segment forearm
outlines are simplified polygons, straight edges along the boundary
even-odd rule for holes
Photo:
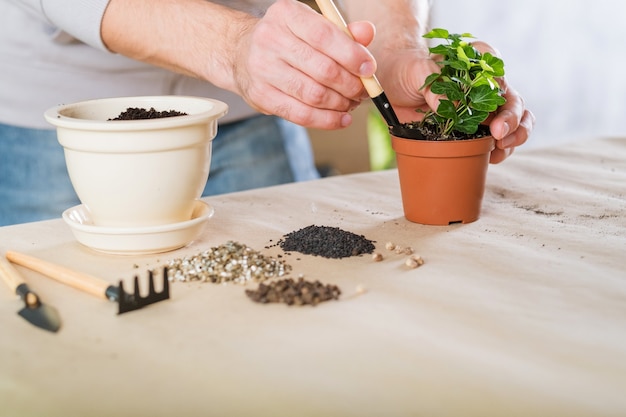
[[[203,0],[111,0],[104,14],[101,27],[102,40],[111,51],[148,63],[187,75],[207,80],[218,86],[232,91],[234,88],[233,69],[237,46],[242,33],[255,23],[256,19],[249,14]]]

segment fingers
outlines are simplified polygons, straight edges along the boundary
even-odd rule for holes
[[[255,67],[263,74],[255,74],[255,81],[252,85],[258,88],[249,90],[249,94],[258,91],[258,95],[249,98],[257,100],[264,100],[262,88],[267,85],[275,88],[307,105],[317,108],[347,111],[352,107],[352,101],[361,98],[365,93],[360,79],[344,70],[328,57],[313,50],[304,42],[297,40],[289,45],[277,42],[263,50],[258,52],[264,57],[252,55],[250,59],[260,63],[269,56],[275,56],[272,63],[266,63],[267,67],[263,68],[260,64]],[[285,47],[291,49],[289,56],[281,57],[282,51]]]
[[[489,125],[492,134],[496,140],[496,147],[501,150],[511,149],[525,143],[533,130],[535,122],[535,117],[525,106],[523,99],[516,91],[508,86],[505,80],[501,80],[501,87],[506,90],[504,96],[507,100],[505,104],[499,108]]]
[[[374,38],[375,34],[375,26],[370,22],[354,22],[347,25],[355,41],[362,45],[367,46],[371,43]]]
[[[535,117],[532,112],[525,108],[525,104],[521,96],[513,89],[508,86],[506,79],[499,79],[500,85],[505,92],[504,96],[507,101],[504,105],[499,108],[497,112],[491,119],[490,125],[490,130],[496,141],[496,148],[492,153],[490,159],[490,163],[497,163],[501,162],[511,155],[516,147],[525,143],[529,137],[534,127],[535,121]],[[472,44],[481,52],[489,52],[495,56],[501,56],[499,52],[491,46],[483,42],[477,41]]]
[[[376,72],[376,62],[371,54],[363,45],[356,42],[333,24],[320,16],[316,16],[316,19],[309,18],[300,22],[291,20],[288,27],[301,42],[292,53],[286,57],[290,65],[309,75],[323,85],[338,92],[346,97],[356,97],[362,90],[362,84],[359,77],[370,77]],[[350,25],[361,41],[369,43],[373,37],[373,28],[371,24],[364,23]]]
[[[514,152],[514,148],[501,149],[497,148],[491,152],[489,162],[493,164],[495,164],[499,163],[503,161],[507,158]]]
[[[259,111],[278,115],[303,126],[325,129],[343,128],[351,123],[351,117],[348,112],[356,107],[367,95],[359,76],[372,76],[376,69],[376,61],[363,45],[372,41],[374,34],[374,25],[365,22],[355,23],[350,26],[357,42],[322,16],[303,4],[290,0],[278,0],[269,8],[264,16],[251,29],[238,54],[240,58],[234,67],[237,91],[251,105]]]
[[[351,123],[351,118],[344,117],[347,115],[359,105],[359,101],[349,101],[348,107],[341,105],[339,110],[335,110],[331,108],[313,106],[295,97],[269,85],[266,85],[261,88],[257,88],[247,94],[252,100],[248,100],[249,104],[265,114],[274,114],[300,125],[313,128],[326,129],[336,129],[346,127]],[[259,100],[253,100],[257,97],[263,97]]]
[[[272,114],[306,127],[321,129],[340,129],[349,126],[352,122],[352,117],[349,112],[345,112],[330,110],[313,108],[292,97],[285,94],[279,90],[272,88],[268,88],[264,89],[265,100],[263,106],[256,106],[254,102],[248,102],[252,107],[261,112],[267,114]],[[354,107],[359,104],[357,102]]]
[[[532,112],[524,108],[522,117],[516,128],[499,140],[496,138],[496,149],[491,153],[490,160],[491,163],[497,163],[501,162],[513,153],[515,147],[519,146],[526,142],[531,133],[535,123],[535,117]],[[509,114],[501,116],[501,119],[515,119],[515,116]],[[500,114],[493,120],[492,124],[498,122]]]

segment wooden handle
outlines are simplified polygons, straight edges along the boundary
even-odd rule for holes
[[[21,276],[17,270],[2,256],[0,259],[0,275],[7,284],[14,294],[18,286],[25,283],[24,279]]]
[[[321,12],[327,19],[333,23],[353,39],[352,35],[348,28],[346,23],[336,6],[332,0],[315,0]],[[371,77],[365,78],[360,78],[369,96],[372,98],[376,97],[383,93],[383,90],[375,75]]]
[[[9,250],[6,254],[7,259],[14,263],[25,267],[54,279],[60,282],[98,297],[107,299],[106,294],[106,290],[111,284],[99,278],[72,270],[68,268],[24,254]]]

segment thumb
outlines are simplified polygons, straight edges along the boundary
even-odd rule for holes
[[[367,46],[371,43],[374,38],[376,30],[374,24],[370,22],[366,21],[361,21],[359,22],[353,22],[348,24],[348,28],[354,40],[362,45]]]

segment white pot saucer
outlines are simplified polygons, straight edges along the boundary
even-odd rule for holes
[[[200,235],[207,223],[214,213],[214,208],[205,202],[198,200],[194,208],[191,220],[172,224],[147,227],[126,228],[118,227],[103,227],[94,225],[89,212],[83,204],[70,208],[63,212],[62,217],[70,227],[76,239],[82,244],[97,251],[111,254],[128,255],[139,255],[166,252],[180,248],[190,243]]]

